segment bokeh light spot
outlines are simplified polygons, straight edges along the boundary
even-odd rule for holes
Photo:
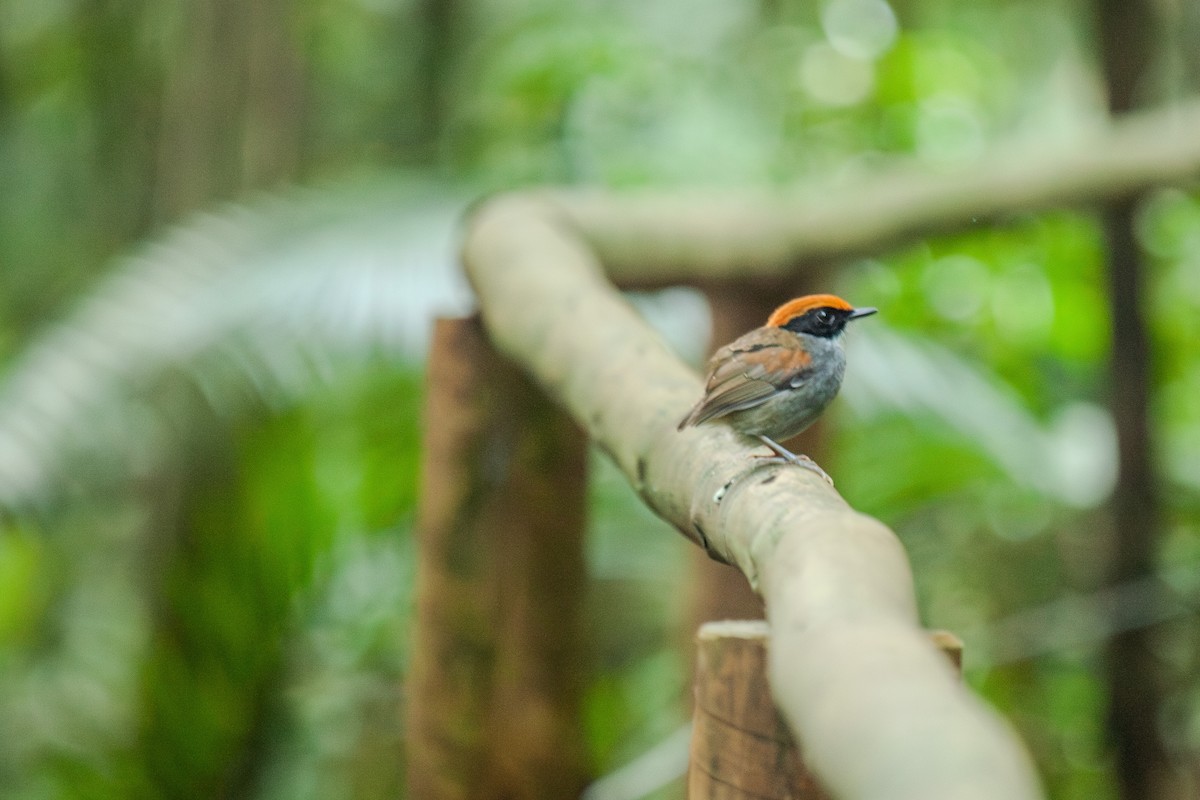
[[[1035,264],[1026,263],[1018,266],[997,277],[992,296],[992,310],[997,326],[1004,336],[1017,343],[1038,344],[1047,339],[1053,324],[1055,306],[1052,288],[1043,270]]]
[[[884,0],[833,0],[824,9],[821,19],[823,29],[832,47],[840,53],[849,57],[865,60],[874,60],[886,52],[895,43],[898,27],[896,17],[890,5]]]
[[[983,306],[984,300],[990,289],[991,277],[986,266],[976,259],[966,255],[957,254],[939,259],[929,264],[924,273],[923,280],[926,296],[933,311],[945,319],[956,321],[966,321],[977,317]]]
[[[828,106],[850,106],[865,100],[874,89],[874,67],[871,62],[843,54],[829,44],[821,42],[808,47],[800,63],[800,81],[805,91],[815,100]]]
[[[941,97],[931,99],[920,104],[916,130],[917,150],[922,159],[930,162],[949,163],[975,160],[981,156],[984,148],[984,139],[982,122],[974,104],[960,98]]]

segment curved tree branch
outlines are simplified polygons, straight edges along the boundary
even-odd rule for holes
[[[883,524],[851,509],[833,490],[809,471],[754,464],[755,445],[722,425],[677,432],[674,425],[700,391],[698,377],[672,354],[607,281],[596,258],[585,245],[545,213],[544,203],[513,196],[486,205],[471,222],[465,243],[464,260],[479,297],[485,324],[498,348],[530,372],[608,452],[651,508],[721,560],[737,565],[765,599],[773,634],[770,673],[775,697],[808,756],[810,766],[838,798],[1017,800],[1041,796],[1027,756],[999,719],[969,696],[917,623],[910,571],[902,546]]]
[[[775,697],[808,755],[810,765],[836,796],[848,798],[1034,798],[1040,793],[1027,756],[1000,721],[962,690],[917,625],[909,565],[895,536],[881,523],[854,511],[832,490],[807,471],[753,465],[753,446],[722,425],[675,432],[675,423],[700,390],[698,381],[618,295],[607,278],[625,286],[720,280],[774,280],[794,274],[796,265],[872,252],[912,237],[1047,207],[1092,204],[1165,183],[1182,183],[1200,176],[1200,101],[1128,119],[1072,149],[999,153],[970,171],[939,175],[906,168],[819,200],[763,192],[716,196],[549,191],[501,197],[481,207],[468,226],[463,257],[489,332],[498,348],[530,372],[612,457],[650,507],[719,560],[737,565],[764,599],[774,634],[770,670]]]
[[[617,203],[609,193],[591,190],[554,190],[535,195],[546,204],[545,212],[577,231],[619,286],[638,286],[748,278],[776,279],[794,276],[796,265],[870,254],[917,237],[1003,219],[1014,214],[1059,207],[1089,205],[1161,185],[1187,183],[1200,177],[1200,99],[1165,109],[1129,116],[1074,143],[1058,143],[1033,150],[1028,147],[1000,148],[969,167],[951,172],[934,171],[924,165],[899,163],[882,174],[842,186],[813,192],[625,193]]]

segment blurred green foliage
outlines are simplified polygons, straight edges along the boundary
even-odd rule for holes
[[[0,483],[12,506],[0,534],[0,794],[6,797],[392,797],[403,787],[401,711],[414,570],[412,536],[421,434],[420,338],[391,333],[353,304],[360,293],[429,296],[433,275],[451,267],[439,250],[386,285],[312,272],[303,220],[268,234],[261,192],[304,182],[317,197],[375,199],[379,184],[443,185],[465,195],[535,183],[585,183],[619,187],[797,185],[817,196],[903,156],[937,170],[970,164],[994,147],[1068,142],[1103,116],[1086,6],[1064,0],[749,2],[482,0],[305,0],[295,3],[0,0],[0,184]],[[879,322],[912,365],[972,378],[976,394],[913,385],[894,395],[852,384],[838,410],[828,466],[850,503],[892,525],[910,550],[926,622],[967,636],[967,679],[1019,727],[1056,799],[1113,797],[1098,650],[1110,630],[1052,615],[1012,634],[1020,613],[1095,590],[1106,563],[1105,467],[1112,459],[1105,366],[1109,334],[1098,223],[1087,211],[1040,214],[916,243],[844,266],[836,289],[882,309]],[[609,465],[595,459],[588,620],[594,648],[585,715],[594,769],[604,773],[646,750],[686,720],[687,667],[677,646],[687,593],[686,543],[645,512]],[[1200,639],[1186,600],[1196,596],[1200,540],[1200,197],[1173,189],[1149,197],[1140,218],[1140,241],[1152,260],[1155,428],[1169,516],[1162,566],[1185,609],[1157,617],[1154,597],[1133,598],[1130,618],[1156,624],[1170,705],[1160,716],[1179,761],[1194,770],[1200,739]],[[263,316],[263,330],[238,322],[205,334],[133,290],[154,282],[118,257],[149,237],[139,257],[170,272],[203,277],[210,251],[245,241],[203,299],[206,316]],[[69,437],[37,439],[57,402],[13,412],[32,374],[80,411]],[[366,243],[388,235],[387,214],[346,222],[325,260],[371,260]],[[54,469],[26,485],[18,443],[45,440]],[[49,368],[56,352],[104,367],[75,384]],[[177,363],[146,358],[141,343],[176,342]],[[107,286],[111,324],[85,308]],[[1165,96],[1187,87],[1185,72],[1164,70]],[[1058,482],[1023,478],[1021,464],[1049,469]],[[118,321],[137,333],[95,345]],[[1178,42],[1198,46],[1197,32],[1180,27]],[[164,227],[185,224],[165,245]]]

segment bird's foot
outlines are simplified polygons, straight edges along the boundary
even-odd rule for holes
[[[787,463],[807,469],[816,473],[831,486],[834,486],[834,480],[812,459],[806,455],[793,453],[766,436],[760,435],[759,438],[776,454],[772,456],[757,456],[757,458],[765,459],[765,463]]]

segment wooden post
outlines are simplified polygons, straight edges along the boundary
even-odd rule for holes
[[[769,626],[764,620],[711,622],[701,626],[697,635],[697,661],[695,683],[695,706],[688,783],[688,800],[827,800],[827,796],[804,764],[789,728],[777,710],[767,681],[767,651],[769,644]],[[961,665],[962,642],[946,631],[931,632],[933,642],[959,669]]]
[[[585,578],[582,549],[586,440],[575,425],[487,342],[477,318],[437,320],[430,352],[419,519],[418,608],[407,691],[408,773],[409,795],[426,800],[577,797],[586,782],[580,708],[584,669],[578,621]]]
[[[765,620],[709,622],[701,627],[697,636],[696,694],[688,784],[688,800],[823,800],[825,796],[802,763],[790,732],[776,710],[766,676],[769,628]]]

